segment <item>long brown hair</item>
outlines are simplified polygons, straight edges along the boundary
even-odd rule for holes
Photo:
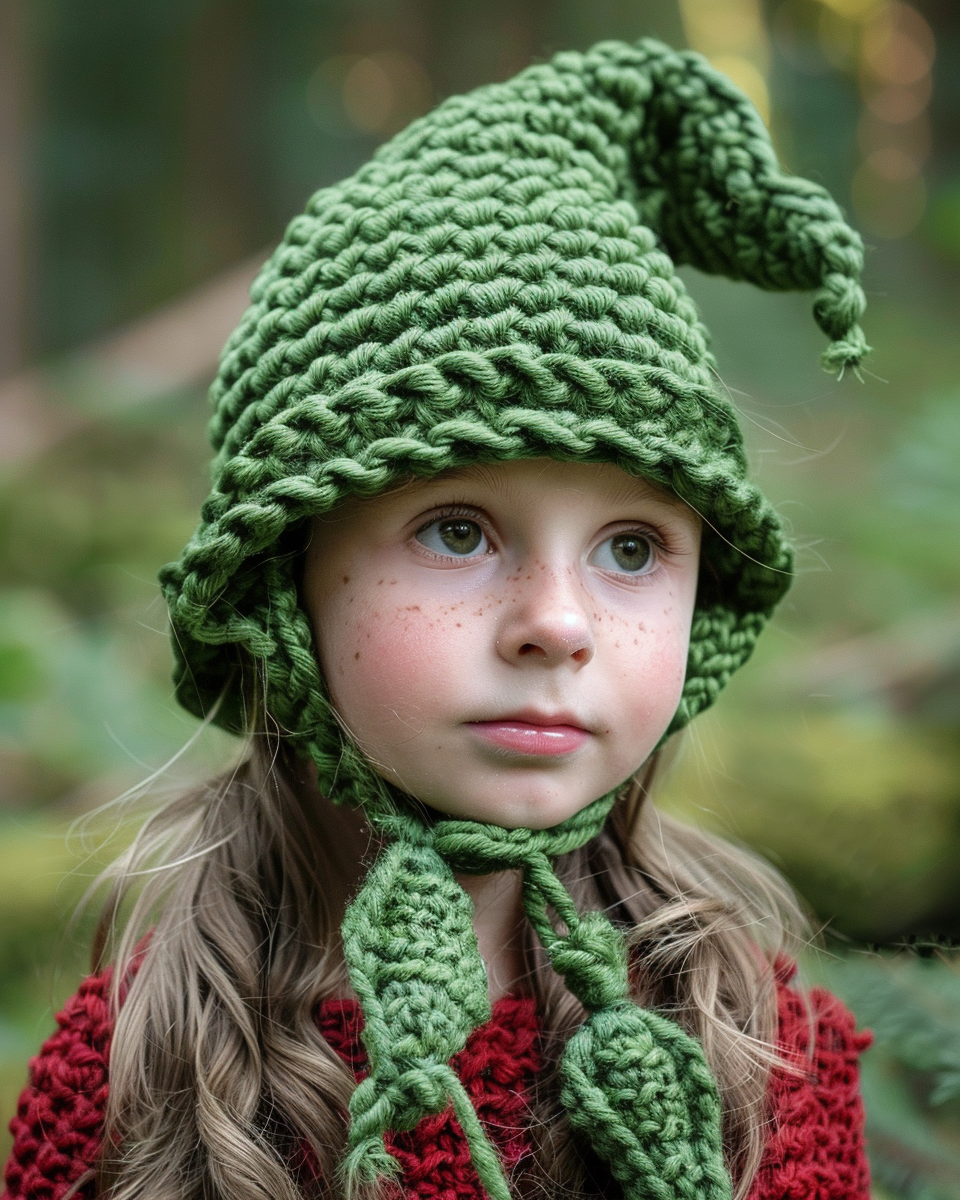
[[[339,809],[319,796],[309,769],[276,736],[256,735],[238,768],[164,805],[147,820],[129,851],[114,864],[95,949],[96,965],[112,958],[116,1018],[98,1195],[115,1200],[287,1200],[341,1196],[337,1170],[345,1143],[345,1113],[354,1084],[352,1075],[320,1034],[315,1018],[318,1003],[347,989],[338,930],[347,901],[376,850],[360,814]],[[773,956],[806,935],[805,921],[787,884],[769,866],[720,839],[689,828],[656,811],[649,798],[654,764],[623,794],[600,837],[561,860],[557,870],[582,909],[603,909],[626,930],[635,957],[635,1000],[669,1014],[701,1040],[724,1102],[726,1157],[742,1198],[759,1164],[765,1140],[764,1100],[769,1070],[777,1061]],[[523,1185],[544,1194],[597,1197],[610,1188],[609,1178],[577,1145],[561,1112],[555,1067],[565,1040],[585,1016],[526,928],[524,986],[538,1001],[545,1068],[536,1088],[531,1125],[536,1153]]]

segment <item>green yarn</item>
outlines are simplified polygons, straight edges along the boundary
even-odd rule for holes
[[[214,484],[195,537],[162,577],[176,639],[178,697],[195,714],[210,713],[227,728],[244,729],[244,678],[258,662],[277,722],[302,743],[313,739],[318,680],[309,626],[297,616],[294,581],[275,556],[303,519],[329,510],[347,495],[373,495],[407,478],[483,462],[535,457],[612,462],[677,492],[706,518],[704,556],[716,585],[701,596],[678,727],[707,705],[751,651],[760,628],[789,583],[792,558],[776,513],[748,480],[736,414],[717,388],[703,326],[674,269],[681,262],[769,288],[817,289],[813,315],[831,340],[824,362],[838,372],[857,365],[867,348],[860,328],[862,245],[824,188],[781,173],[763,123],[745,97],[701,57],[643,40],[635,45],[605,42],[585,54],[562,54],[509,80],[448,101],[390,141],[354,177],[314,195],[254,284],[252,304],[224,351],[213,399]]]
[[[384,1149],[383,1134],[388,1130],[412,1130],[425,1115],[444,1111],[451,1099],[469,1126],[472,1105],[449,1061],[463,1048],[471,1031],[491,1017],[486,977],[472,924],[473,906],[442,858],[431,847],[396,840],[385,850],[368,876],[361,893],[348,909],[341,931],[352,984],[360,1000],[365,1019],[363,1039],[369,1055],[370,1071],[351,1097],[350,1149],[343,1167],[348,1182],[370,1182],[396,1173],[399,1164]],[[497,1200],[508,1200],[509,1194],[498,1160],[473,1113],[473,1130],[467,1131],[478,1171],[488,1193]]]
[[[596,837],[615,800],[610,794],[550,831],[510,830],[478,822],[443,819],[429,827],[410,815],[370,816],[375,826],[394,837],[370,872],[342,925],[350,977],[365,1016],[364,1039],[371,1070],[352,1095],[349,1147],[343,1170],[348,1183],[371,1182],[396,1174],[397,1164],[383,1146],[386,1131],[413,1129],[422,1118],[452,1105],[468,1142],[478,1178],[492,1200],[508,1200],[510,1192],[497,1157],[449,1060],[463,1048],[472,1029],[490,1017],[485,974],[472,926],[472,903],[453,877],[453,871],[481,874],[504,868],[521,870],[524,908],[553,965],[590,1015],[566,1046],[561,1063],[562,1100],[574,1128],[585,1136],[623,1186],[625,1200],[730,1200],[730,1182],[723,1163],[720,1098],[699,1044],[672,1022],[631,1002],[624,938],[601,912],[580,913],[553,870],[552,859]]]
[[[674,267],[685,263],[765,288],[815,290],[813,317],[830,340],[822,363],[837,374],[856,368],[869,349],[860,328],[862,244],[823,187],[782,173],[762,122],[746,97],[702,58],[647,40],[560,55],[505,82],[451,99],[388,142],[351,178],[316,193],[261,272],[248,310],[224,351],[212,394],[213,485],[191,543],[161,574],[174,636],[177,696],[187,708],[238,732],[258,724],[251,698],[317,767],[320,792],[340,803],[362,805],[387,844],[343,921],[344,952],[363,1011],[371,1070],[353,1095],[345,1180],[355,1186],[397,1173],[383,1138],[453,1104],[483,1187],[494,1200],[510,1196],[502,1167],[449,1061],[490,1011],[469,901],[453,874],[521,871],[525,911],[555,968],[589,1013],[561,1060],[562,1098],[573,1126],[608,1164],[628,1200],[727,1200],[719,1098],[700,1045],[673,1023],[630,1002],[624,939],[601,913],[580,914],[554,872],[553,860],[597,836],[615,799],[607,795],[551,831],[506,828],[429,816],[379,775],[335,719],[319,671],[310,624],[298,601],[296,567],[307,521],[352,496],[373,496],[401,482],[475,464],[537,457],[609,463],[671,489],[704,517],[703,562],[683,694],[669,733],[707,707],[742,663],[790,581],[792,556],[776,512],[749,479],[736,412],[718,387],[704,329]]]
[[[699,1043],[668,1019],[625,1002],[593,1012],[568,1042],[561,1064],[563,1083],[561,1099],[574,1129],[584,1136],[621,1184],[625,1200],[730,1200],[732,1186],[723,1160],[720,1099]]]

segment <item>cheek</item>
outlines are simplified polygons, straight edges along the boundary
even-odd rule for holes
[[[624,652],[617,675],[617,684],[621,701],[634,726],[644,722],[669,722],[679,702],[685,678],[689,644],[690,625],[686,612],[670,608],[642,623],[634,638],[618,638]]]
[[[678,613],[671,612],[664,635],[657,642],[658,672],[664,687],[678,694],[682,687],[685,679],[689,648],[692,613],[685,610]]]
[[[381,607],[376,601],[362,606],[345,595],[339,615],[332,614],[331,635],[320,638],[322,664],[333,700],[354,732],[367,734],[391,724],[400,725],[408,736],[411,723],[420,714],[424,716],[456,687],[469,668],[462,630],[452,616],[417,605],[392,604],[393,597],[385,596]]]

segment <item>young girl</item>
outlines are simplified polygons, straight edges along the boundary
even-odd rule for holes
[[[750,857],[656,814],[647,799],[660,746],[711,701],[745,658],[789,581],[791,559],[776,513],[747,479],[736,414],[716,385],[703,327],[673,268],[679,261],[771,288],[818,288],[813,314],[831,340],[824,363],[840,373],[863,357],[861,244],[823,189],[780,172],[764,127],[746,99],[699,57],[646,41],[562,55],[507,82],[450,100],[392,140],[350,180],[315,195],[255,284],[252,305],[226,349],[213,395],[214,485],[195,538],[162,577],[172,619],[179,699],[191,710],[249,738],[240,766],[157,813],[116,869],[95,966],[37,1059],[14,1121],[6,1200],[81,1194],[125,1200],[280,1200],[362,1194],[429,1197],[620,1196],[632,1200],[869,1196],[855,1058],[867,1041],[832,997],[796,991],[782,947],[801,927],[786,885]],[[126,900],[127,919],[105,970],[102,944]]]

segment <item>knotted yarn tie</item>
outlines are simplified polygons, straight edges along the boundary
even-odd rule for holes
[[[544,854],[533,853],[524,868],[524,909],[559,975],[588,1011],[588,1018],[567,1044],[561,1059],[561,1099],[573,1127],[586,1138],[623,1186],[625,1200],[729,1200],[733,1190],[724,1162],[720,1097],[700,1044],[672,1021],[637,1005],[630,999],[627,954],[623,936],[602,912],[580,913]],[[548,916],[551,907],[567,930],[560,933]]]
[[[471,1031],[491,1017],[486,976],[472,923],[473,905],[445,862],[430,845],[401,838],[385,847],[346,913],[342,926],[343,947],[352,985],[359,998],[364,1018],[363,1040],[371,1068],[351,1096],[348,1150],[341,1170],[348,1190],[398,1174],[400,1165],[387,1151],[383,1137],[389,1130],[412,1130],[424,1116],[443,1111],[451,1102],[469,1144],[474,1167],[490,1200],[510,1200],[510,1192],[499,1160],[450,1061],[464,1047]]]
[[[524,874],[524,908],[556,971],[563,976],[570,990],[590,1012],[629,1001],[629,985],[626,949],[623,937],[602,912],[578,913],[569,894],[557,877],[545,856],[539,855],[530,861]],[[567,934],[559,934],[548,918],[548,905],[554,909],[567,928]]]
[[[371,809],[368,816],[380,833],[392,837],[347,911],[343,926],[344,952],[365,1019],[363,1036],[371,1068],[350,1099],[351,1123],[343,1172],[348,1187],[396,1175],[400,1167],[383,1144],[387,1131],[413,1129],[422,1118],[451,1105],[464,1133],[478,1178],[491,1200],[509,1200],[510,1190],[499,1159],[450,1060],[464,1048],[471,1031],[491,1017],[486,976],[472,924],[473,903],[453,875],[521,871],[524,909],[557,972],[588,1011],[588,1018],[570,1040],[561,1059],[562,1101],[574,1129],[585,1137],[622,1185],[626,1200],[730,1200],[731,1188],[723,1157],[720,1100],[700,1044],[669,1019],[641,1008],[630,999],[627,954],[623,936],[601,911],[581,914],[554,869],[552,859],[586,843],[600,831],[616,798],[612,792],[552,830],[512,829],[454,818],[428,823],[409,811]]]
[[[518,869],[522,872],[524,909],[555,969],[566,979],[569,988],[589,1010],[602,1008],[630,998],[624,938],[602,913],[579,914],[572,898],[555,873],[551,860],[586,843],[600,832],[616,798],[615,791],[599,799],[558,826],[547,830],[513,829],[467,821],[442,821],[433,828],[432,846],[453,869],[472,874],[489,873],[499,870]],[[549,918],[550,907],[566,928],[566,934],[558,931]]]

